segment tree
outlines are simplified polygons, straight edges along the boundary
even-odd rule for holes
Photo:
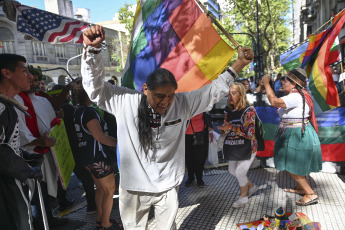
[[[132,32],[134,19],[134,14],[130,9],[132,6],[132,4],[128,4],[126,3],[122,8],[121,6],[118,12],[119,14],[119,21],[127,26],[124,27],[128,30],[129,34],[133,33]]]
[[[118,32],[118,34],[112,38],[107,39],[108,47],[108,49],[112,52],[110,52],[112,63],[112,65],[116,66],[116,71],[118,72],[122,72],[124,67],[124,65],[123,60],[127,60],[128,51],[130,43],[130,36],[126,36],[129,34],[123,32]],[[120,22],[120,23],[125,24],[125,27],[130,35],[132,31],[134,18],[134,13],[129,9],[133,6],[132,5],[126,3],[122,8],[121,6],[118,12],[118,18]]]
[[[292,0],[252,0],[245,1],[235,0],[226,0],[230,6],[230,11],[225,13],[228,17],[223,22],[224,28],[231,33],[239,32],[252,34],[257,40],[256,17],[256,4],[258,4],[259,18],[260,42],[261,44],[260,49],[262,56],[263,66],[264,72],[269,72],[270,67],[278,66],[280,53],[289,47],[289,34],[287,13],[292,2]],[[241,35],[233,35],[236,41],[243,46],[252,47],[252,40],[249,36]]]

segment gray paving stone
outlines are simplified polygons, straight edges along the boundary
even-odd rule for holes
[[[295,184],[288,174],[272,168],[258,169],[251,169],[249,172],[249,178],[261,188],[249,199],[249,203],[244,207],[237,209],[232,208],[232,203],[239,197],[239,190],[237,180],[227,172],[225,168],[204,171],[204,180],[207,186],[199,189],[196,185],[186,188],[183,181],[179,191],[179,208],[176,219],[177,229],[183,229],[228,230],[237,229],[236,224],[260,219],[264,214],[273,215],[276,208],[282,206],[289,212],[304,212],[311,220],[321,222],[322,229],[339,230],[345,230],[345,176],[343,175],[324,173],[312,173],[307,179],[319,195],[319,204],[303,207],[295,205],[295,201],[301,198],[299,194],[284,193],[283,188],[293,188]],[[85,222],[85,225],[78,229],[94,229],[96,215],[86,215],[86,209],[85,207],[67,215],[68,218]],[[118,202],[115,200],[111,218],[119,219]],[[152,210],[149,216],[148,229],[155,230],[155,222]]]

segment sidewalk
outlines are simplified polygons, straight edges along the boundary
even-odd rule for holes
[[[183,181],[179,191],[179,208],[176,219],[178,229],[213,230],[237,229],[236,224],[260,219],[264,214],[273,215],[276,208],[281,206],[285,208],[287,212],[304,212],[310,219],[321,223],[322,229],[331,230],[345,230],[345,175],[322,173],[312,173],[308,180],[319,196],[319,203],[314,205],[304,207],[296,206],[294,202],[302,197],[300,195],[283,192],[283,188],[292,188],[295,186],[292,180],[288,174],[272,168],[251,169],[249,173],[250,180],[261,187],[250,199],[248,204],[244,208],[235,209],[231,207],[232,203],[239,197],[239,189],[235,178],[229,174],[225,168],[219,169],[212,169],[205,171],[204,180],[207,187],[201,188],[194,186],[186,188]],[[68,214],[65,216],[70,219],[70,224],[60,229],[95,229],[95,222],[96,214],[90,215],[86,215],[86,206]],[[118,200],[114,199],[114,206],[111,217],[119,219],[118,204]],[[149,229],[155,230],[155,223],[152,210],[149,219]],[[79,204],[79,207],[84,206],[85,202]],[[82,190],[77,187],[73,189]]]

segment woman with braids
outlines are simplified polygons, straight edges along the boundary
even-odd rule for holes
[[[318,196],[306,180],[306,176],[313,172],[317,172],[321,170],[322,166],[322,161],[320,143],[317,134],[318,130],[313,107],[313,102],[311,96],[307,90],[307,82],[306,84],[307,75],[304,69],[300,68],[296,68],[289,72],[282,82],[282,86],[283,92],[287,95],[280,98],[276,97],[269,83],[270,75],[268,74],[262,79],[270,102],[273,106],[280,107],[278,111],[281,121],[278,128],[275,140],[274,153],[274,160],[276,168],[280,170],[286,170],[297,183],[296,189],[286,189],[283,191],[305,195],[299,200],[295,204],[303,206],[314,204],[318,202]]]
[[[185,172],[185,134],[188,120],[196,115],[211,109],[215,103],[228,94],[228,89],[240,71],[254,58],[251,50],[243,48],[239,51],[237,60],[229,69],[210,84],[198,90],[175,94],[177,83],[173,74],[165,69],[157,69],[148,75],[143,86],[143,93],[114,85],[104,81],[105,73],[101,55],[99,49],[95,48],[100,46],[105,37],[104,31],[101,26],[96,25],[89,28],[83,32],[86,47],[82,61],[81,71],[83,78],[83,85],[90,98],[101,108],[115,115],[118,127],[118,145],[120,164],[119,208],[122,221],[125,229],[146,229],[150,207],[154,206],[156,221],[156,229],[176,229],[175,220],[178,208],[178,189],[183,179]]]

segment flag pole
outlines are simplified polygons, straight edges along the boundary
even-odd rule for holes
[[[205,6],[198,0],[195,0],[202,9],[206,15],[210,18],[211,22],[215,24],[222,32],[230,41],[235,47],[237,51],[241,46],[234,40],[234,39],[229,33],[228,31],[223,28],[211,13],[211,12],[207,10]]]

